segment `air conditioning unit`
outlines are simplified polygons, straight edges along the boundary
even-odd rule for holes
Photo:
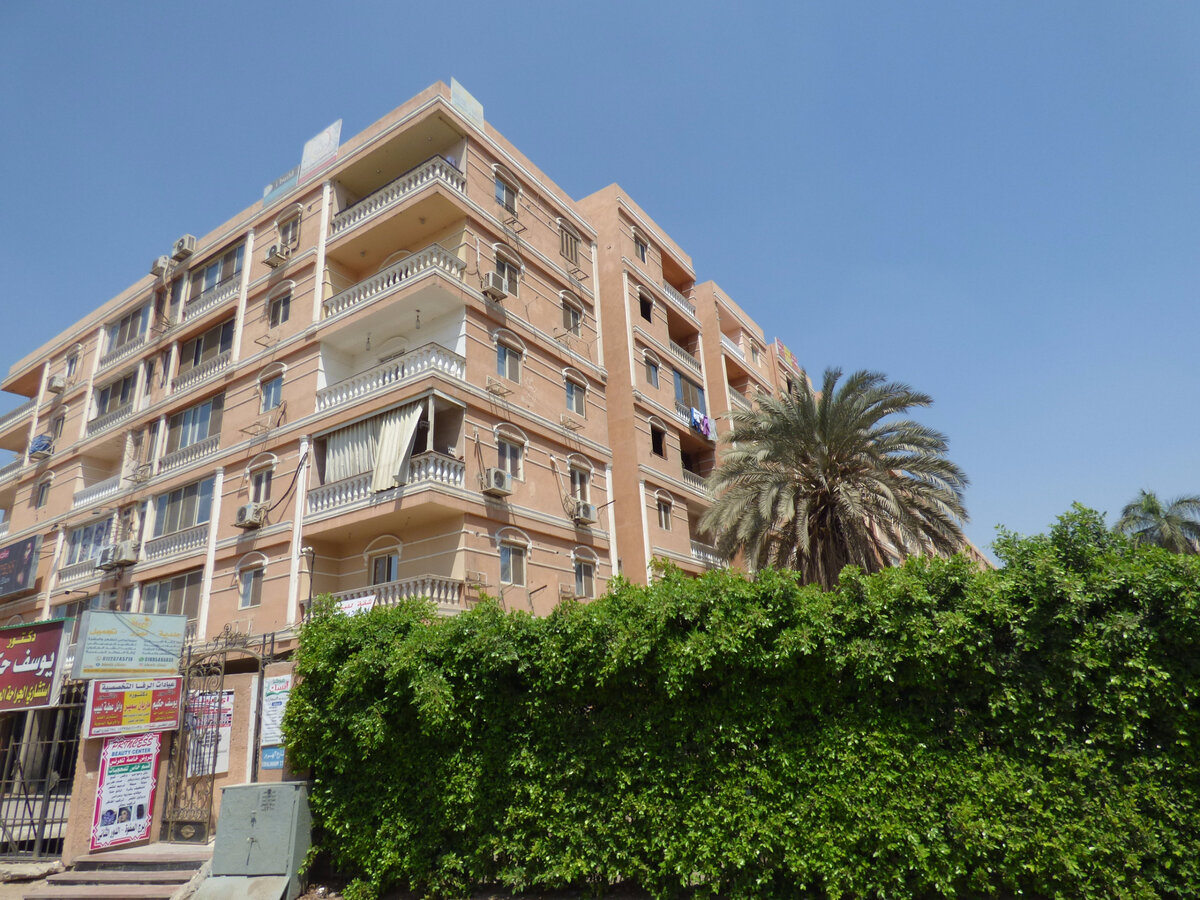
[[[575,522],[582,524],[595,524],[597,521],[597,510],[595,505],[591,503],[577,500],[575,505],[574,518]]]
[[[157,277],[163,277],[169,270],[171,261],[168,256],[162,255],[155,259],[150,268],[150,273]]]
[[[579,420],[566,414],[560,414],[560,425],[564,428],[573,431],[579,430],[583,427],[583,423]]]
[[[485,471],[485,485],[482,492],[490,496],[501,497],[512,495],[512,476],[505,470],[494,467],[488,467]]]
[[[29,451],[29,458],[32,460],[42,460],[50,457],[53,452],[53,440],[51,436],[47,434],[35,435],[30,444]]]
[[[290,254],[290,250],[280,244],[272,244],[267,250],[263,261],[271,268],[277,268],[285,264]]]
[[[177,261],[185,260],[195,252],[196,239],[194,235],[185,234],[178,239],[174,244],[172,254],[172,258]]]
[[[128,540],[104,546],[96,562],[96,568],[108,571],[124,566],[132,565],[137,562],[137,548],[134,541]]]
[[[483,281],[482,291],[487,297],[496,302],[500,302],[508,295],[505,278],[496,272],[489,272],[485,274]]]
[[[236,514],[235,525],[240,528],[248,529],[260,527],[264,524],[268,506],[264,503],[249,503],[239,507]]]
[[[47,384],[47,390],[57,394],[65,391],[67,384],[65,375],[59,374],[51,375]]]

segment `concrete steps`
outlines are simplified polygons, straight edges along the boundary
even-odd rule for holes
[[[44,884],[31,889],[23,895],[26,900],[168,900],[180,887],[188,882],[211,856],[211,846],[174,845],[160,843],[146,847],[92,854],[77,858],[71,870],[49,876]]]

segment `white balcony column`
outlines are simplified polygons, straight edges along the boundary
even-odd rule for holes
[[[142,538],[141,542],[143,546],[153,538],[156,521],[157,508],[157,504],[154,497],[149,497],[143,503],[143,508],[140,532]]]
[[[169,356],[167,364],[167,369],[164,373],[164,379],[168,392],[177,374],[181,350],[181,346],[179,340],[172,341],[169,351]]]
[[[297,467],[295,478],[295,493],[292,525],[291,550],[289,565],[288,600],[286,610],[286,624],[293,627],[300,619],[299,612],[300,560],[303,555],[303,525],[307,492],[307,476],[310,440],[309,435],[301,435],[299,445]],[[310,569],[309,577],[311,581],[312,574]]]
[[[146,374],[146,360],[142,360],[138,365],[136,370],[134,394],[133,393],[132,404],[134,411],[140,411],[142,402],[148,392],[148,388]]]
[[[148,448],[151,454],[152,466],[152,475],[158,475],[161,469],[161,459],[164,452],[167,433],[167,416],[163,414],[158,417],[155,433],[154,447]]]
[[[87,384],[83,395],[85,407],[80,418],[78,440],[83,440],[86,436],[88,423],[92,417],[95,406],[94,395],[94,384],[104,341],[105,326],[101,325],[97,330],[95,347],[92,356],[92,362],[88,376]]]
[[[197,616],[197,641],[203,641],[206,637],[211,594],[214,573],[217,536],[221,513],[221,505],[224,475],[224,467],[217,467],[214,474],[212,507],[211,507],[199,608]]]
[[[42,374],[31,415],[24,452],[28,454],[28,449],[34,437],[38,433],[37,428],[40,416],[41,406],[47,392],[46,387],[49,376],[50,362],[46,361],[42,367]]]
[[[325,298],[325,285],[326,275],[325,270],[326,248],[329,225],[332,188],[330,183],[327,179],[322,186],[321,212],[314,274],[312,279],[313,287],[312,323],[316,324],[320,322],[322,318],[323,305]]]
[[[51,618],[51,599],[57,586],[59,564],[65,539],[65,529],[60,526],[56,531],[55,547],[52,556],[51,566],[46,582],[47,586],[42,601],[41,618],[46,619]]]
[[[130,587],[127,597],[127,601],[128,610],[132,612],[140,612],[141,582],[135,582]]]
[[[644,550],[645,570],[648,584],[653,584],[653,575],[651,565],[652,558],[647,513],[647,499],[646,484],[644,480],[639,480],[639,495],[640,511]]]
[[[604,488],[607,500],[606,507],[607,526],[609,541],[610,571],[610,579],[618,574],[618,561],[617,530],[615,526],[615,498],[612,480],[612,465],[606,463],[604,469]]]
[[[234,332],[232,343],[232,349],[231,364],[236,364],[240,357],[240,352],[247,301],[248,288],[253,257],[255,238],[255,231],[252,227],[247,233],[240,282]]]

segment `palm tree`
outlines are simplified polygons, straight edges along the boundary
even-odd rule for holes
[[[1200,553],[1200,496],[1183,496],[1176,498],[1165,506],[1154,492],[1142,490],[1136,499],[1123,508],[1114,530],[1129,535],[1137,542],[1161,547],[1173,553],[1193,554]]]
[[[902,556],[918,553],[954,553],[966,544],[960,526],[967,519],[961,497],[968,478],[946,455],[946,436],[903,416],[910,408],[930,406],[932,398],[874,372],[856,371],[839,386],[841,369],[827,369],[819,393],[803,375],[790,392],[779,396],[758,395],[758,409],[732,412],[727,451],[708,482],[717,499],[701,519],[700,528],[715,536],[718,550],[729,557],[740,550],[751,569],[772,565],[797,569],[805,581],[831,589],[847,563],[874,572]]]

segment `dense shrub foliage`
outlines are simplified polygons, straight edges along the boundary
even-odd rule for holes
[[[325,608],[303,630],[286,726],[292,759],[314,773],[313,806],[324,847],[337,865],[362,877],[351,892],[365,898],[392,884],[443,896],[480,883],[547,887],[635,880],[657,896],[792,897],[1156,897],[1200,894],[1200,761],[1192,744],[1200,699],[1200,559],[1132,545],[1106,531],[1099,515],[1077,508],[1041,538],[1000,537],[998,571],[976,571],[965,559],[919,560],[869,577],[848,568],[834,593],[802,586],[787,572],[764,572],[753,582],[722,571],[694,581],[671,571],[650,589],[623,584],[590,605],[568,604],[541,620],[486,604],[456,619],[438,620],[419,602],[348,618]]]

